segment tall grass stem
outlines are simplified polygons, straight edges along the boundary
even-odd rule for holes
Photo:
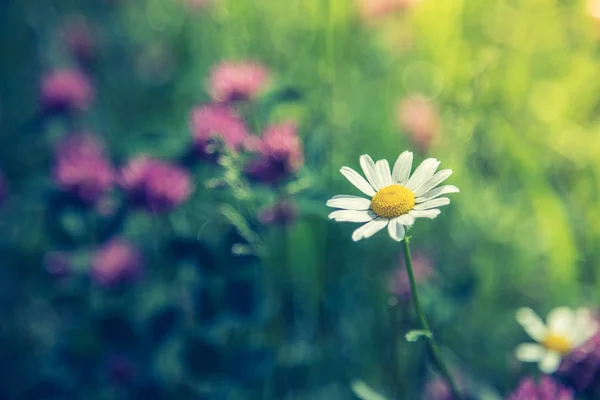
[[[413,303],[422,330],[429,333],[425,338],[433,360],[436,366],[447,382],[451,391],[453,400],[464,400],[459,391],[457,386],[452,377],[448,368],[443,359],[438,345],[430,328],[428,321],[421,305],[419,295],[413,270],[412,261],[410,250],[410,237],[407,235],[403,241],[403,245],[404,259],[410,283]]]

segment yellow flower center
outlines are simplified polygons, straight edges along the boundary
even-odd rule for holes
[[[407,213],[413,209],[415,205],[415,196],[413,192],[404,186],[398,184],[394,184],[383,188],[376,192],[371,201],[371,209],[377,216],[390,219],[400,216]]]
[[[550,332],[545,338],[541,344],[546,348],[555,351],[563,355],[571,351],[571,345],[568,339],[561,335],[554,334]]]

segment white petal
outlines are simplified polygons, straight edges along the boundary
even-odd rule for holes
[[[438,198],[434,199],[418,204],[415,205],[414,210],[420,211],[435,208],[446,205],[450,204],[450,199],[445,197],[441,197],[443,198]]]
[[[388,225],[388,231],[392,239],[396,241],[401,241],[404,239],[405,233],[405,229],[403,225],[398,222],[398,218],[394,219],[391,219]]]
[[[570,332],[573,327],[574,319],[575,315],[572,309],[567,307],[557,307],[551,311],[548,315],[547,320],[547,324],[548,328],[553,334],[566,335]]]
[[[354,231],[352,237],[353,240],[356,241],[370,237],[382,229],[384,229],[388,223],[388,219],[382,218],[378,218],[365,224]]]
[[[392,184],[392,179],[389,165],[387,160],[379,160],[376,164],[377,169],[379,177],[383,186],[384,187],[388,186]]]
[[[394,182],[405,186],[409,178],[412,167],[413,157],[413,153],[409,151],[403,151],[398,158],[395,163],[393,168],[392,177]]]
[[[370,209],[371,201],[367,199],[355,196],[347,195],[337,195],[327,201],[326,205],[330,207],[352,210],[365,210]]]
[[[369,196],[374,196],[376,192],[373,188],[359,173],[352,169],[345,166],[340,169],[341,173],[356,187],[364,193]]]
[[[515,355],[518,360],[524,362],[536,362],[541,360],[545,356],[546,352],[545,348],[537,344],[529,343],[518,345],[515,351]]]
[[[405,214],[396,218],[396,219],[398,222],[399,223],[406,226],[411,226],[414,224],[415,220],[415,218],[409,214]]]
[[[368,181],[371,185],[376,191],[383,187],[381,181],[377,172],[377,169],[374,162],[370,156],[365,154],[360,157],[360,164],[366,177]]]
[[[516,314],[516,319],[519,324],[521,324],[524,329],[530,337],[538,342],[542,342],[547,334],[547,329],[545,325],[541,319],[534,311],[529,308],[520,308]]]
[[[552,374],[557,370],[559,366],[561,361],[561,357],[559,353],[552,351],[548,351],[543,357],[540,361],[538,365],[540,370],[546,374]]]
[[[583,329],[581,336],[578,338],[576,347],[586,342],[596,335],[596,334],[600,328],[600,324],[597,321],[593,320],[592,321],[591,320],[584,331]]]
[[[430,190],[437,186],[445,180],[452,174],[452,170],[446,169],[438,172],[430,179],[415,189],[414,192],[415,196],[420,196]]]
[[[456,186],[448,185],[438,187],[431,190],[416,198],[416,203],[421,203],[425,201],[430,200],[444,194],[455,193],[460,191]]]
[[[329,214],[329,219],[333,219],[339,222],[367,222],[372,220],[376,218],[376,215],[372,211],[368,210],[337,210]]]
[[[437,217],[441,212],[439,209],[431,209],[427,210],[420,211],[416,210],[411,210],[409,213],[412,217],[417,218],[424,218],[433,219]]]
[[[584,308],[578,308],[575,313],[574,323],[570,337],[573,347],[578,347],[582,345],[595,335],[598,330],[599,325],[589,310]]]
[[[423,161],[417,168],[413,174],[408,181],[406,185],[407,189],[413,190],[431,178],[434,174],[436,170],[440,163],[437,159],[430,158]]]

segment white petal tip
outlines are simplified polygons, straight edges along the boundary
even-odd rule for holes
[[[539,367],[540,371],[548,375],[554,374],[558,369],[561,361],[560,356],[556,355],[553,360],[546,360],[542,359],[539,364]]]
[[[516,311],[515,315],[517,322],[521,324],[522,326],[526,327],[532,324],[537,319],[539,319],[539,317],[531,308],[525,307],[521,307]]]
[[[514,353],[515,358],[519,361],[522,362],[531,362],[523,358],[520,352],[518,351],[520,350],[515,350]]]
[[[516,312],[516,318],[518,319],[524,317],[526,317],[532,313],[534,311],[530,308],[526,307],[520,307]]]
[[[333,199],[329,199],[326,203],[326,206],[339,209],[347,209],[343,207],[341,207],[338,205],[336,205],[336,200],[335,198],[331,198]],[[339,202],[338,203],[339,205]]]

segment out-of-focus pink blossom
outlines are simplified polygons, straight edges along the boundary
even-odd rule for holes
[[[430,149],[437,139],[439,132],[439,116],[438,111],[433,103],[424,99],[413,97],[407,97],[399,102],[397,110],[397,121],[399,126],[420,149],[425,152]]]
[[[190,121],[190,128],[192,133],[194,144],[199,153],[203,155],[210,155],[218,153],[220,146],[224,146],[230,151],[238,152],[249,136],[246,127],[241,117],[230,108],[224,105],[214,104],[195,107],[192,111]]]
[[[304,158],[302,142],[298,136],[296,124],[288,122],[269,126],[264,132],[260,141],[257,145],[258,157],[248,165],[246,171],[249,176],[259,181],[267,183],[276,183],[290,176],[299,170],[302,166],[304,162]]]
[[[214,67],[211,73],[209,83],[209,92],[214,101],[221,102],[229,102],[238,100],[242,101],[254,99],[257,96],[264,90],[268,82],[270,74],[268,69],[262,65],[257,63],[245,62],[238,63],[226,61]]]
[[[83,15],[74,15],[67,19],[61,29],[61,36],[69,52],[80,61],[86,63],[92,59],[94,55],[95,49],[94,37],[91,31],[88,20]]]
[[[284,200],[264,209],[259,212],[258,218],[261,223],[267,225],[288,225],[293,223],[298,218],[298,211],[296,205],[292,201]]]
[[[95,98],[95,89],[86,75],[77,69],[63,69],[46,74],[43,78],[41,84],[41,103],[45,110],[53,112],[61,112],[80,111],[88,109],[92,104]]]
[[[387,288],[389,292],[402,299],[408,300],[411,296],[412,292],[409,279],[403,259],[399,268],[392,271],[387,281]],[[435,274],[431,259],[423,253],[415,252],[413,255],[412,260],[413,272],[417,283],[425,283]]]
[[[131,160],[121,171],[120,184],[127,192],[131,201],[135,204],[143,207],[152,212],[158,213],[170,211],[188,199],[193,190],[193,186],[188,172],[184,169],[161,160],[141,155]]]
[[[535,380],[531,378],[526,378],[521,381],[514,393],[508,396],[506,400],[575,400],[575,393],[570,389],[564,386],[559,382],[548,376],[542,376],[539,381],[539,384],[536,384]]]
[[[143,265],[141,252],[134,246],[124,239],[116,238],[107,243],[97,250],[92,260],[91,275],[94,281],[99,284],[106,287],[113,287],[119,284],[130,283],[138,278],[141,274]]]
[[[434,375],[428,380],[424,388],[421,399],[424,400],[453,400],[452,392],[446,380],[438,375]],[[455,381],[457,388],[465,400],[474,400],[475,398],[466,384],[465,377],[457,370],[454,369],[450,371]]]
[[[579,392],[585,392],[590,394],[594,398],[600,396],[600,329],[591,339],[567,355],[563,360],[559,368],[558,373],[561,377],[575,388]]]
[[[74,134],[59,142],[55,150],[55,161],[53,169],[53,175],[55,183],[58,187],[73,194],[81,200],[87,203],[94,203],[100,200],[112,187],[115,182],[115,172],[110,162],[105,155],[103,146],[99,139],[89,134]]]
[[[419,0],[357,0],[358,2],[360,14],[363,19],[370,20],[381,18],[396,12],[407,9],[417,3]]]
[[[448,385],[445,380],[439,377],[434,377],[428,381],[424,389],[423,400],[453,400],[452,394],[450,389]]]
[[[269,126],[262,136],[262,144],[259,151],[266,157],[281,162],[288,172],[295,172],[303,166],[304,159],[302,143],[297,133],[297,127],[295,123],[290,122]]]
[[[217,0],[179,0],[182,4],[190,8],[195,9],[200,9],[205,7],[216,1]]]

